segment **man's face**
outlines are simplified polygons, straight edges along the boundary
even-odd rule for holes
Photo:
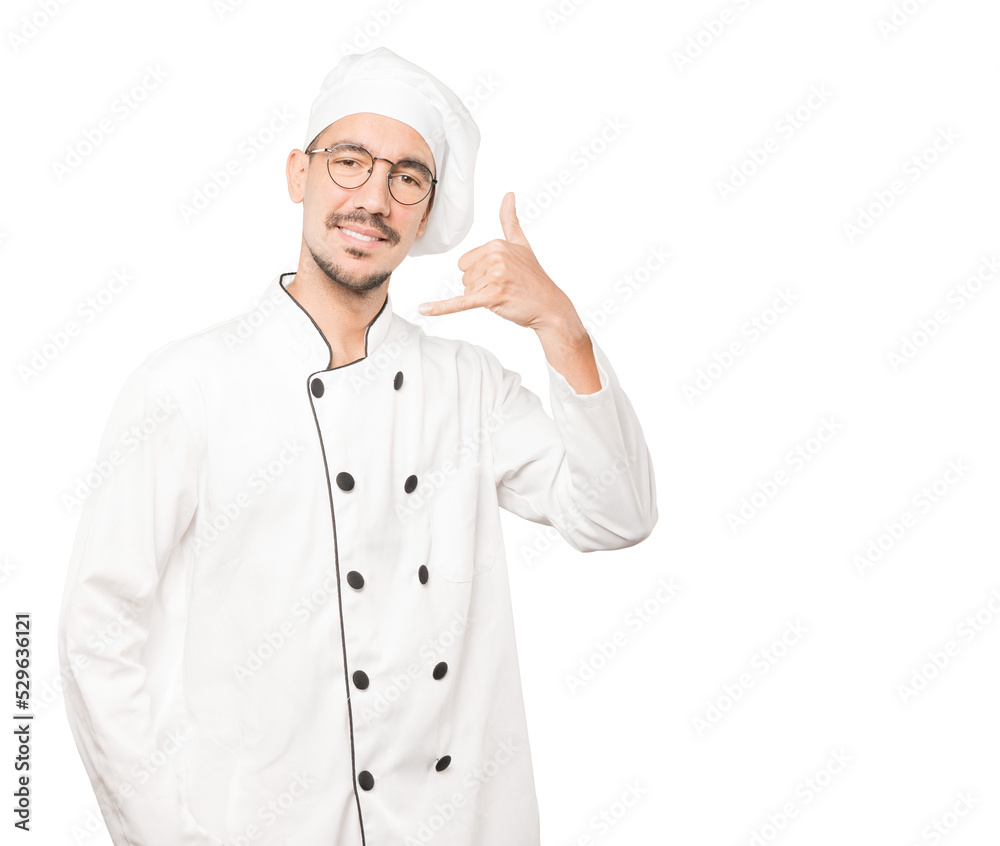
[[[375,161],[372,175],[361,187],[346,190],[332,181],[327,169],[327,154],[294,150],[289,156],[286,168],[290,198],[303,204],[303,241],[319,268],[336,283],[359,293],[378,288],[407,255],[416,237],[421,236],[426,228],[433,192],[416,205],[401,205],[389,193],[387,175],[391,165],[385,161]],[[422,162],[435,174],[436,170],[430,149],[420,134],[410,126],[395,119],[371,113],[357,113],[345,117],[326,127],[311,148],[330,148],[339,143],[353,143],[365,147],[373,156],[395,162],[408,158]],[[374,236],[379,240],[369,241],[352,237],[351,232]]]

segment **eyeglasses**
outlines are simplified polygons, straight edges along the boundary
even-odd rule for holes
[[[351,144],[338,144],[331,148],[316,149],[305,152],[310,153],[327,152],[327,169],[333,182],[344,189],[356,189],[365,183],[373,173],[375,161],[380,160],[390,163],[387,179],[391,196],[402,205],[414,205],[426,198],[437,181],[424,165],[416,161],[406,160],[394,163],[386,159],[372,156],[365,148]]]

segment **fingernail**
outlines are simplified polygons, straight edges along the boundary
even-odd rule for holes
[[[426,303],[423,303],[418,306],[418,312],[422,314],[427,314],[430,310],[430,305]]]

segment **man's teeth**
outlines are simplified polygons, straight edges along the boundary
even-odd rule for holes
[[[369,236],[364,235],[342,228],[340,230],[350,237],[360,240],[367,241],[372,241],[381,240],[380,238]]]

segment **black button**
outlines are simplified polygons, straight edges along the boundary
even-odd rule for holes
[[[369,679],[366,673],[360,670],[354,672],[352,677],[355,685],[362,690],[367,689],[369,685]]]
[[[339,472],[336,477],[336,483],[342,490],[347,491],[353,490],[354,485],[354,480],[352,474],[345,472]]]
[[[311,390],[314,396],[318,398],[323,396],[325,388],[323,383],[321,379],[317,378],[312,381],[311,386]]]
[[[442,771],[448,767],[451,761],[451,756],[446,755],[439,759],[436,764],[435,768],[438,772]]]
[[[418,480],[416,475],[409,475],[405,481],[404,485],[404,489],[406,493],[412,493],[416,489]]]
[[[426,584],[428,580],[428,570],[425,565],[421,565],[418,570],[418,576],[421,584]]]
[[[403,382],[403,374],[400,370],[395,374],[394,381],[394,389],[399,390]]]
[[[435,680],[440,680],[446,675],[448,667],[446,662],[440,662],[434,667],[432,675]]]
[[[348,583],[352,588],[360,590],[364,585],[364,578],[358,571],[350,571],[347,575],[347,579]]]
[[[358,776],[358,783],[363,790],[370,791],[374,786],[374,779],[371,773],[367,771],[362,771]]]

